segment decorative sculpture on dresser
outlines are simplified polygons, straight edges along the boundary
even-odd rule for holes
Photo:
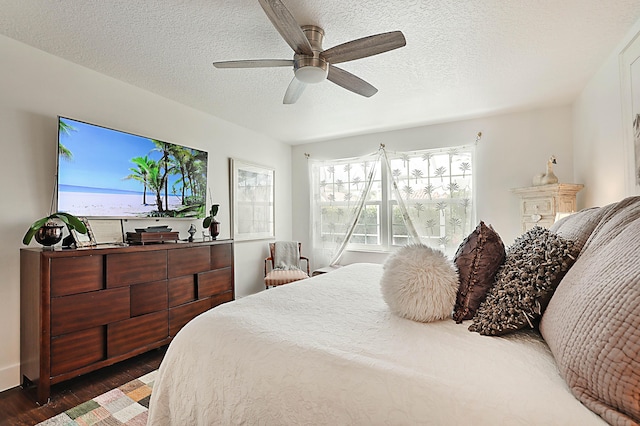
[[[547,163],[547,169],[546,173],[543,173],[535,175],[532,182],[534,186],[553,184],[558,183],[558,178],[553,172],[553,164],[557,164],[556,159],[553,154],[549,159]]]

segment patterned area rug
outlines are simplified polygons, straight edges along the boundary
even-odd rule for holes
[[[145,426],[147,421],[149,402],[154,381],[157,374],[157,370],[150,373],[103,394],[91,400],[81,404],[58,415],[38,424],[37,426],[73,426],[77,425],[86,426],[90,425],[101,426],[114,426],[118,425],[137,426]]]

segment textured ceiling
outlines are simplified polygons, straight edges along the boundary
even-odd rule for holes
[[[308,87],[296,105],[282,105],[282,98],[293,75],[291,68],[249,69],[213,69],[212,61],[244,59],[292,59],[292,52],[269,21],[257,0],[165,0],[161,1],[101,0],[0,0],[0,33],[89,68],[285,142],[294,144],[348,135],[394,129],[491,114],[570,103],[640,16],[640,0],[398,0],[322,0],[283,0],[299,23],[320,25],[326,32],[324,48],[376,33],[402,30],[408,42],[406,47],[379,55],[339,65],[380,89],[371,99],[358,96],[327,81]]]

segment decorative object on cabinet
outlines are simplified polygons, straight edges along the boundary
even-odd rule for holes
[[[97,245],[91,226],[87,218],[79,218],[80,221],[85,225],[86,229],[86,233],[83,234],[74,229],[69,229],[70,235],[63,240],[63,246],[68,247],[89,247]]]
[[[214,241],[220,233],[220,223],[215,218],[218,212],[219,208],[219,204],[212,204],[210,210],[209,216],[205,217],[203,221],[203,227],[209,229],[209,234]]]
[[[156,231],[152,232],[144,231],[137,231],[135,232],[127,232],[127,243],[132,244],[141,244],[143,245],[149,243],[177,242],[179,238],[179,232],[175,231],[158,232]]]
[[[79,233],[83,234],[87,233],[86,224],[75,216],[64,212],[55,212],[46,217],[40,219],[34,222],[28,229],[23,238],[23,244],[28,245],[34,236],[40,244],[46,247],[50,247],[59,242],[62,238],[62,230],[66,224],[70,231],[73,230]]]
[[[274,216],[275,212],[275,173],[274,169],[230,158],[232,204],[233,230],[233,240],[251,240],[275,238]]]
[[[569,184],[557,183],[553,184],[511,189],[513,193],[520,197],[521,232],[525,232],[537,225],[542,227],[549,228],[554,222],[557,213],[568,213],[576,211],[576,194],[583,188],[583,184]]]
[[[34,236],[37,242],[44,246],[44,249],[52,250],[54,245],[58,243],[62,239],[63,231],[64,226],[58,224],[54,222],[47,222],[40,227],[35,233]]]
[[[125,235],[123,227],[123,222],[128,221],[125,219],[92,219],[90,220],[92,232],[97,244],[121,244],[125,242]]]
[[[21,379],[23,388],[30,392],[35,391],[35,399],[42,404],[47,402],[51,385],[115,363],[169,343],[179,330],[192,318],[213,307],[234,299],[233,240],[220,240],[211,242],[141,245],[125,247],[99,247],[86,249],[45,251],[41,249],[27,248],[21,250],[21,302],[20,310],[21,332]]]
[[[558,177],[554,174],[553,169],[553,164],[557,164],[556,156],[552,155],[548,160],[547,163],[546,173],[542,173],[534,176],[532,182],[534,186],[553,184],[558,183]]]
[[[188,232],[189,235],[188,240],[189,242],[193,242],[195,233],[197,232],[195,226],[192,224],[190,224],[190,226],[187,232]]]

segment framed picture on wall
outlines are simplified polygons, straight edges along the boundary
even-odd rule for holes
[[[239,241],[248,240],[267,239],[275,237],[275,169],[231,158],[230,160],[232,209],[233,231],[233,238]]]
[[[627,195],[640,194],[640,32],[632,40],[623,50],[620,55],[621,91],[623,119],[623,128],[625,144],[625,156],[626,160],[625,164],[627,187]]]

